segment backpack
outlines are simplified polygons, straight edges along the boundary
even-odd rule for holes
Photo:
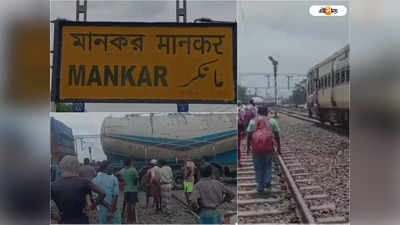
[[[270,128],[268,119],[263,116],[261,116],[256,118],[255,125],[255,129],[251,137],[251,144],[252,148],[255,153],[264,153],[271,152],[273,151],[273,147],[274,135]]]

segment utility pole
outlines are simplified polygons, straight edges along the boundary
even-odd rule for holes
[[[277,105],[277,71],[278,61],[277,61],[271,56],[268,57],[272,64],[273,64],[274,76],[275,95],[274,97],[275,101],[275,105]]]
[[[92,153],[91,146],[88,147],[89,151],[89,156],[91,163],[92,161]]]
[[[180,17],[183,17],[183,23],[186,23],[187,21],[187,7],[186,0],[176,0],[176,22],[179,23],[180,23]],[[177,111],[180,112],[189,112],[189,104],[185,103],[181,104],[177,104]],[[182,8],[180,8],[180,1],[182,1]]]
[[[289,75],[287,76],[288,82],[288,91],[290,88],[290,79],[294,76]]]
[[[266,75],[268,83],[268,88],[270,88],[270,74],[268,74]]]
[[[180,18],[182,15],[183,19],[183,23],[186,23],[187,21],[187,7],[186,0],[182,0],[183,5],[183,8],[180,8],[180,2],[181,0],[176,0],[176,22],[179,23],[180,23]]]
[[[76,21],[80,21],[80,14],[83,14],[84,18],[83,21],[86,22],[87,20],[87,0],[84,0],[82,5],[81,3],[80,5],[80,0],[76,0]]]

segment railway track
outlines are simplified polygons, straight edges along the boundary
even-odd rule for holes
[[[348,135],[348,131],[349,129],[342,126],[333,125],[328,123],[321,123],[318,119],[307,117],[309,116],[305,113],[297,111],[289,110],[285,108],[280,108],[276,109],[273,109],[278,111],[278,113],[281,113],[287,116],[288,116],[315,124],[326,129],[329,129],[336,132],[340,134]]]
[[[282,156],[275,156],[272,177],[272,184],[271,195],[267,198],[258,198],[254,196],[256,189],[255,176],[252,157],[246,154],[242,154],[241,166],[238,170],[238,219],[239,223],[306,223],[310,224],[319,223],[346,223],[346,217],[336,216],[336,207],[334,203],[327,201],[328,196],[323,189],[308,171],[302,165],[295,155],[289,148],[282,146]]]
[[[177,196],[176,194],[172,193],[172,198],[173,198],[178,202],[181,207],[182,205],[182,208],[184,208],[186,212],[187,212],[193,216],[198,220],[200,220],[200,216],[195,212],[192,210],[191,209],[186,202],[186,201]]]
[[[200,218],[199,214],[198,214],[192,210],[190,208],[184,199],[182,199],[175,194],[172,194],[172,198],[174,198],[184,210],[196,218],[198,222],[200,219]],[[222,215],[223,217],[223,223],[226,224],[234,224],[236,223],[236,219],[235,217],[237,213],[234,211],[227,211]]]

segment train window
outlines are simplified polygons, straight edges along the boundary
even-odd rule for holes
[[[346,81],[349,82],[349,70],[347,68],[346,73]]]
[[[324,79],[324,88],[327,88],[327,76],[325,76]]]
[[[331,87],[331,76],[330,73],[327,77],[327,87]]]
[[[336,75],[336,83],[337,85],[340,84],[340,72],[337,72]]]
[[[344,83],[345,81],[345,73],[344,69],[341,73],[341,83]]]
[[[321,79],[321,89],[324,89],[325,85],[324,78],[323,76]]]

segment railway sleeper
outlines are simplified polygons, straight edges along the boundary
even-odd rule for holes
[[[237,178],[238,182],[240,180],[255,180],[255,176],[238,176]],[[275,174],[273,175],[272,175],[271,179],[278,179],[278,178]]]
[[[291,173],[292,177],[298,176],[296,177],[300,176],[302,177],[306,176],[310,176],[312,174],[308,173],[293,173],[292,175]]]
[[[268,203],[272,204],[273,203],[277,203],[283,200],[282,198],[270,198],[266,199],[255,199],[243,200],[239,200],[236,202],[239,206],[253,204],[261,204]]]
[[[305,195],[304,198],[306,200],[321,199],[326,198],[329,196],[326,194],[317,194],[313,195]]]
[[[269,210],[251,211],[243,211],[238,213],[238,217],[252,217],[261,216],[276,215],[283,214],[289,211],[287,210],[289,209],[281,210],[283,209],[279,210],[273,209],[275,210]]]
[[[286,162],[286,166],[289,168],[290,167],[301,167],[302,165],[302,164],[298,162],[294,162],[293,164],[293,162],[289,163]]]
[[[240,160],[242,161],[240,162],[253,162],[253,159],[251,158],[245,158]]]
[[[308,184],[314,182],[315,180],[311,178],[312,179],[295,179],[295,182],[298,183],[307,183]]]
[[[317,217],[316,222],[322,224],[332,224],[343,223],[347,222],[345,217],[337,216],[333,217],[318,218]]]
[[[243,170],[240,168],[238,170],[237,174],[240,175],[253,174],[255,173],[254,168],[255,167],[250,167],[252,168],[248,168]],[[272,171],[271,169],[272,174],[276,174],[277,171],[275,167],[272,167]]]
[[[299,172],[305,173],[306,169],[302,167],[297,167],[295,168],[290,168],[289,170],[291,173],[294,172],[292,173]]]
[[[254,165],[254,163],[252,162],[243,162],[241,161],[242,168],[243,167],[245,167]]]
[[[257,186],[257,183],[253,182],[248,182],[250,183],[239,183],[238,186],[240,187],[244,186],[242,187],[253,187]],[[271,185],[278,185],[277,181],[275,180],[274,179],[271,183]]]
[[[256,186],[239,186],[238,189],[240,191],[254,191],[256,188]],[[274,189],[283,190],[282,186],[278,184],[277,185],[273,185],[271,186],[273,190]]]
[[[254,171],[254,167],[239,167],[238,170],[238,172],[253,171]]]
[[[314,205],[310,207],[310,210],[313,211],[332,211],[336,210],[336,207],[334,203],[325,203],[327,204],[318,205]]]
[[[256,190],[244,191],[238,190],[237,193],[239,195],[247,195],[256,194],[257,192]],[[283,192],[281,191],[283,190],[279,189],[272,188],[270,192],[272,194],[278,194]]]
[[[300,192],[301,191],[312,190],[318,190],[322,191],[322,187],[317,185],[313,186],[303,186],[299,187]]]

